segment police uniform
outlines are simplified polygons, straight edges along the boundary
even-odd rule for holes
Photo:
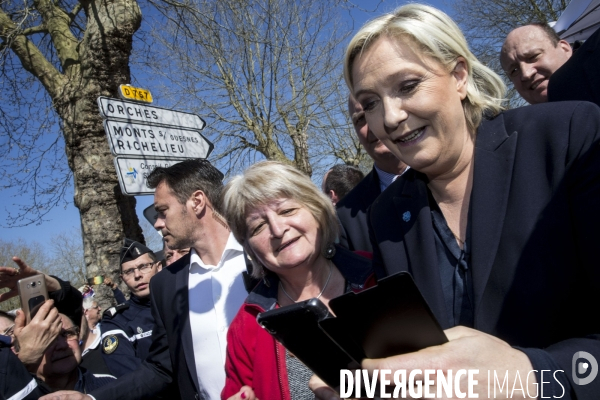
[[[10,348],[10,338],[0,335],[0,399],[23,399],[30,400],[37,399],[46,393],[40,389],[34,376],[28,372],[26,368],[20,361]]]
[[[112,375],[119,377],[138,368],[138,367],[148,354],[152,339],[152,331],[154,320],[151,314],[150,297],[142,299],[132,295],[126,302],[110,308],[103,313],[101,342],[100,344],[104,360]],[[149,248],[139,243],[126,238],[121,253],[121,265],[126,262],[134,260],[144,254],[152,252]]]
[[[111,373],[118,377],[136,369],[148,355],[151,342],[152,331],[154,320],[151,314],[150,299],[140,299],[132,295],[129,300],[115,307],[110,308],[104,312],[101,324],[102,328],[101,345],[104,360]]]

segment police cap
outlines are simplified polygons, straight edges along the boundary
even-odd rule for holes
[[[127,238],[125,238],[124,241],[120,256],[120,263],[122,264],[126,262],[134,260],[143,255],[143,254],[152,253],[152,250],[140,243]]]

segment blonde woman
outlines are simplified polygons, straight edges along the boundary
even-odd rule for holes
[[[597,250],[600,234],[600,108],[588,103],[548,103],[503,112],[500,106],[505,92],[501,79],[473,56],[459,28],[446,14],[432,7],[411,3],[366,24],[352,39],[345,54],[345,76],[351,92],[364,109],[367,124],[377,138],[411,169],[391,186],[372,204],[369,218],[371,238],[374,246],[374,267],[388,274],[409,270],[450,340],[448,344],[381,360],[364,360],[363,367],[370,369],[415,370],[478,370],[474,392],[485,398],[493,383],[494,372],[508,377],[508,387],[521,389],[501,393],[497,396],[543,396],[553,395],[561,398],[593,399],[600,393],[600,378],[590,383],[571,374],[573,355],[581,350],[600,360],[600,318],[596,318],[600,285]],[[466,380],[462,381],[460,391],[466,391]]]

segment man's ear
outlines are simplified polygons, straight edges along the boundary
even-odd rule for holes
[[[573,52],[571,47],[569,43],[568,42],[564,40],[560,40],[558,44],[558,48],[559,46],[566,54],[569,58],[571,57]]]
[[[334,190],[330,190],[328,195],[330,198],[334,206],[336,205],[339,200],[338,196],[337,195]]]
[[[196,216],[199,216],[204,210],[204,209],[207,205],[207,200],[206,196],[203,191],[199,190],[195,190],[197,191],[193,192],[190,199],[192,203],[192,207]]]
[[[466,60],[462,57],[458,57],[455,65],[451,73],[456,80],[456,84],[457,90],[460,96],[461,100],[465,99],[467,95],[468,81],[468,71],[467,64]]]

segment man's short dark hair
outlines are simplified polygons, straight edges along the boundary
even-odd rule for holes
[[[554,29],[546,23],[544,22],[535,22],[525,25],[526,26],[536,26],[542,29],[545,34],[552,44],[554,48],[555,47],[557,46],[561,39],[560,37]]]
[[[212,205],[217,211],[220,211],[220,196],[223,185],[222,181],[225,176],[205,159],[189,159],[166,168],[162,167],[157,167],[151,172],[147,178],[147,183],[148,187],[154,189],[163,182],[167,184],[171,191],[181,204],[185,204],[190,198],[195,191],[200,190],[204,192]]]
[[[333,166],[327,175],[324,186],[326,194],[333,190],[340,200],[349,192],[364,178],[364,174],[358,168],[344,164],[338,164]]]

